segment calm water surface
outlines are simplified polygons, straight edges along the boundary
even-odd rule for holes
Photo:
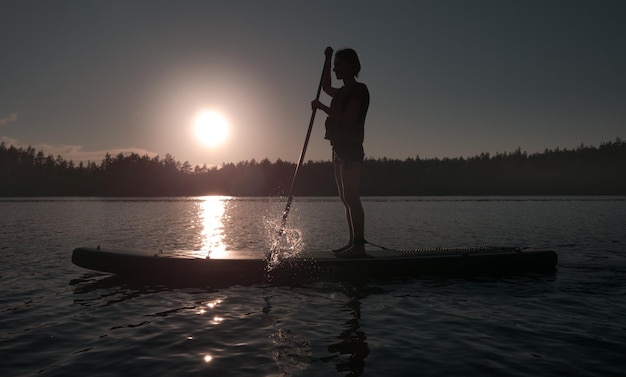
[[[78,246],[126,247],[156,249],[194,249],[199,255],[228,256],[231,250],[250,250],[262,254],[271,247],[284,205],[284,199],[207,197],[162,199],[0,199],[0,376],[145,376],[444,376],[625,376],[626,366],[626,197],[491,197],[365,198],[367,239],[392,248],[459,247],[483,245],[532,246],[554,249],[559,255],[558,270],[555,274],[463,279],[419,279],[360,283],[324,281],[298,286],[163,287],[124,282],[112,276],[78,268],[70,263],[71,250]],[[293,250],[325,250],[343,245],[347,241],[344,214],[336,198],[297,198],[290,214],[285,246]]]

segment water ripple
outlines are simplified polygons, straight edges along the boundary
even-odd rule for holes
[[[551,198],[365,198],[367,237],[374,242],[397,248],[470,246],[474,243],[530,245],[552,248],[559,253],[558,271],[552,275],[522,275],[500,278],[446,279],[411,279],[361,282],[325,281],[294,287],[256,285],[196,288],[152,285],[79,269],[70,263],[70,250],[79,245],[158,249],[252,250],[262,256],[271,245],[284,203],[278,198],[217,198],[103,199],[93,198],[28,200],[20,199],[0,200],[0,252],[2,256],[0,308],[0,375],[89,376],[131,375],[340,376],[482,376],[487,375],[540,376],[622,376],[626,366],[626,249],[626,200],[622,197]],[[339,201],[331,198],[296,199],[288,224],[298,248],[322,251],[345,243],[344,213]],[[221,213],[221,224],[212,223],[210,214]],[[224,212],[209,210],[205,203],[217,204]]]

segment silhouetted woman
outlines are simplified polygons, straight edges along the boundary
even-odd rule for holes
[[[343,81],[343,86],[339,88],[331,87],[331,61],[334,50],[329,46],[325,51],[326,59],[322,84],[323,91],[333,98],[330,107],[323,104],[318,100],[312,101],[312,108],[320,109],[327,114],[325,138],[329,140],[332,146],[333,154],[334,173],[340,197],[345,205],[350,237],[347,245],[339,249],[333,251],[338,257],[356,257],[365,256],[364,244],[366,243],[364,236],[364,213],[360,197],[360,183],[361,167],[364,157],[363,143],[364,139],[364,124],[369,105],[369,92],[366,85],[356,81],[361,68],[360,61],[356,52],[352,49],[343,49],[336,52],[333,69],[337,79]]]

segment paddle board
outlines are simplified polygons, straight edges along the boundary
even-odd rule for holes
[[[92,270],[120,275],[132,279],[169,282],[191,282],[208,284],[234,284],[287,282],[319,279],[325,277],[344,279],[392,278],[434,276],[451,276],[485,274],[505,274],[531,272],[547,272],[555,270],[558,258],[554,251],[528,248],[504,247],[477,247],[462,249],[380,250],[368,251],[368,258],[337,258],[330,252],[304,252],[295,257],[287,258],[267,264],[262,252],[230,252],[229,258],[201,258],[199,251],[160,251],[121,249],[104,249],[89,247],[77,247],[72,254],[72,261],[75,265]]]

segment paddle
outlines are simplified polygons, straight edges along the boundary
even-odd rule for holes
[[[297,166],[296,167],[289,191],[287,202],[282,218],[280,227],[278,233],[278,237],[272,248],[266,257],[271,261],[273,256],[279,247],[280,240],[284,233],[288,215],[293,201],[293,192],[298,174],[300,168],[303,162],[308,145],[310,137],[316,114],[316,108],[313,108],[309,124],[304,143]],[[319,100],[324,77],[326,61],[325,60],[315,99]]]

